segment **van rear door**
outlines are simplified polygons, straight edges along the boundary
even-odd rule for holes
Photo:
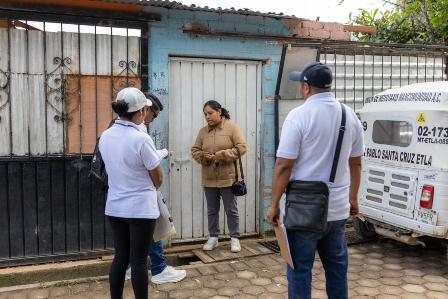
[[[418,171],[408,170],[370,162],[363,165],[363,181],[361,189],[361,199],[363,204],[382,210],[410,218],[413,218],[414,205],[417,185]]]

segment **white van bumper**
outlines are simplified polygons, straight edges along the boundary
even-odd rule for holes
[[[360,205],[360,213],[364,216],[390,225],[399,227],[403,229],[411,230],[418,233],[435,237],[443,238],[447,237],[448,226],[439,226],[427,224],[408,218],[401,216],[388,212],[379,210],[375,208]]]

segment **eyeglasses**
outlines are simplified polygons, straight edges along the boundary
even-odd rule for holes
[[[151,112],[152,110],[153,115],[153,119],[157,118],[157,117],[159,113],[160,112],[155,111],[155,109],[151,107],[150,108]]]

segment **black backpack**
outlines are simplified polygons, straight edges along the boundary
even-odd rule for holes
[[[99,142],[100,138],[97,138],[95,147],[92,158],[90,167],[89,176],[92,176],[101,182],[104,186],[108,186],[108,176],[105,167],[105,165],[100,152],[99,149]],[[108,127],[109,128],[114,124],[115,120],[112,120]]]

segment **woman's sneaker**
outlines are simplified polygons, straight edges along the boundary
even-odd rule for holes
[[[240,244],[239,239],[235,238],[231,238],[231,252],[236,253],[241,251],[241,248]]]
[[[217,247],[218,245],[218,238],[216,237],[210,237],[207,242],[203,245],[203,250],[206,251],[210,251]]]
[[[151,281],[152,283],[157,284],[170,283],[174,283],[178,282],[182,280],[186,277],[186,271],[184,270],[177,270],[173,267],[169,266],[167,266],[162,272],[154,276],[152,276]]]

